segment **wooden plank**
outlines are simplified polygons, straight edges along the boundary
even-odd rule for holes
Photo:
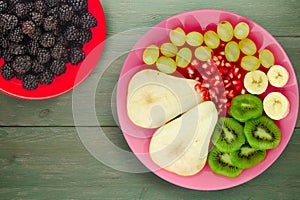
[[[48,128],[19,128],[11,127],[9,128],[0,128],[0,198],[3,199],[149,199],[195,199],[201,197],[205,199],[214,199],[224,197],[231,199],[298,199],[300,196],[299,186],[300,187],[298,168],[300,160],[300,156],[298,150],[300,147],[300,130],[296,129],[286,149],[276,162],[262,174],[250,181],[235,188],[219,191],[203,192],[205,191],[194,191],[178,187],[163,180],[151,173],[147,173],[135,174],[118,171],[106,166],[92,157],[86,150],[81,143],[74,128]],[[123,149],[128,150],[128,148],[121,133],[118,128],[104,128],[104,132],[113,143]]]
[[[299,20],[300,16],[300,6],[298,1],[292,0],[281,0],[275,1],[269,0],[259,1],[261,0],[246,1],[242,0],[230,1],[220,1],[216,0],[204,1],[187,0],[183,2],[178,0],[167,0],[163,1],[159,0],[150,0],[146,1],[132,0],[120,1],[112,3],[110,0],[103,0],[102,3],[106,16],[107,22],[107,29],[109,34],[115,34],[123,31],[140,27],[151,27],[163,20],[172,16],[189,10],[210,9],[217,9],[230,11],[248,18],[264,27],[267,30],[273,35],[278,36],[299,36],[300,32]]]
[[[40,101],[26,101],[19,99],[13,98],[3,94],[0,94],[0,126],[73,126],[74,124],[72,109],[72,91],[66,94],[56,98]],[[117,83],[118,77],[124,61],[126,58],[126,54],[125,54],[113,62],[105,72],[97,88],[95,102],[96,112],[98,120],[102,126],[116,126],[112,113],[111,105],[114,100],[112,100],[112,92]],[[300,66],[297,64],[300,63],[300,37],[294,38],[285,38],[279,37],[278,40],[287,53],[295,69],[299,81],[300,75]],[[88,116],[84,123],[78,123],[79,126],[85,125],[92,126],[96,126],[96,123],[92,123]],[[79,87],[87,88],[89,78]],[[297,127],[300,127],[300,120],[298,120]],[[87,96],[91,96],[83,92],[82,95]],[[94,72],[91,76],[98,76]],[[87,103],[83,101],[82,104]],[[114,47],[118,49],[118,46]]]

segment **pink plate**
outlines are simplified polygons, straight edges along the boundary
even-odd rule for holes
[[[130,53],[124,65],[120,76],[117,93],[117,104],[119,121],[125,138],[130,147],[135,154],[146,167],[160,177],[165,180],[182,187],[198,190],[220,190],[236,186],[244,183],[254,178],[266,170],[280,155],[288,143],[293,132],[298,113],[298,87],[294,71],[288,57],[278,42],[263,28],[250,20],[236,14],[224,11],[216,10],[196,10],[177,15],[163,21],[154,27],[141,38]],[[219,175],[213,174],[207,163],[204,169],[194,176],[186,177],[180,176],[169,172],[163,169],[159,169],[152,161],[148,153],[150,138],[156,129],[144,129],[136,126],[129,120],[126,109],[126,102],[128,82],[134,74],[143,68],[142,54],[144,49],[151,44],[159,45],[167,40],[170,30],[178,26],[183,28],[187,33],[196,30],[200,31],[207,30],[211,27],[215,27],[221,20],[228,20],[233,26],[242,21],[246,22],[251,28],[249,37],[255,42],[259,50],[266,48],[272,51],[275,56],[275,63],[286,67],[290,74],[290,78],[288,84],[283,88],[276,90],[281,92],[290,100],[290,112],[287,117],[282,120],[276,122],[282,132],[282,138],[278,147],[272,150],[268,150],[265,160],[256,166],[245,170],[236,178],[229,178]],[[272,90],[271,88],[267,93]]]
[[[4,79],[0,75],[0,91],[6,94],[16,97],[25,99],[36,100],[46,99],[55,97],[63,94],[71,90],[82,82],[92,71],[96,65],[101,55],[104,46],[104,42],[106,35],[106,26],[104,12],[99,0],[89,0],[88,3],[89,8],[89,12],[97,19],[98,23],[97,27],[91,29],[92,33],[92,40],[85,44],[83,48],[87,58],[82,62],[76,66],[72,66],[71,64],[67,64],[67,69],[66,73],[62,75],[55,78],[52,84],[48,85],[40,85],[36,90],[30,91],[23,88],[21,81],[14,78],[12,80],[8,81]],[[98,47],[97,53],[93,53],[92,49],[101,44],[100,51]],[[0,66],[2,66],[4,61],[0,57]]]

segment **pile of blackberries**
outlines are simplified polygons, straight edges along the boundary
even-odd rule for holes
[[[4,64],[0,69],[1,74],[4,79],[9,80],[15,77],[22,80],[22,84],[25,89],[32,90],[36,89],[39,84],[51,84],[56,76],[58,76],[66,72],[66,64],[70,63],[73,65],[77,65],[85,58],[85,54],[82,49],[84,44],[92,39],[92,33],[90,29],[97,26],[97,21],[95,17],[88,12],[88,4],[87,0],[0,0],[0,58],[4,58]]]

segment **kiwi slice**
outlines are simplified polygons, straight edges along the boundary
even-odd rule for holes
[[[262,116],[263,110],[263,105],[262,100],[258,97],[254,95],[250,94],[243,94],[237,96],[232,99],[230,108],[229,109],[229,115],[241,122],[245,122],[249,120],[249,119],[253,119]]]
[[[231,153],[231,159],[233,164],[238,167],[243,169],[248,168],[250,168],[260,163],[266,156],[266,150],[258,150],[252,147],[248,144],[244,144],[240,149],[236,151]]]
[[[233,164],[231,160],[231,154],[220,151],[217,147],[214,146],[211,150],[208,156],[208,163],[213,173],[223,175],[232,178],[236,177],[241,173],[243,169],[239,168],[234,165]]]
[[[244,129],[242,125],[239,122],[232,118],[220,118],[218,121],[217,125],[215,128],[212,139],[212,142],[220,151],[225,152],[232,152],[238,150],[245,143],[246,139],[244,133]]]
[[[279,143],[281,139],[281,132],[277,125],[274,122],[274,121],[269,118],[265,116],[258,117],[260,118],[250,120],[245,123],[244,130],[245,135],[251,147],[262,150],[268,149],[272,149],[278,146]]]

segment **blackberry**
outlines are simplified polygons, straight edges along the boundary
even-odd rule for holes
[[[14,55],[21,55],[26,53],[26,47],[24,45],[18,44],[12,44],[9,48],[9,52]]]
[[[48,48],[46,47],[50,47],[54,46],[55,42],[55,36],[51,33],[43,33],[45,34],[41,35],[40,40],[41,41],[39,41],[42,46]]]
[[[22,29],[19,27],[16,28],[11,31],[10,32],[9,36],[9,40],[16,43],[19,43],[23,40],[24,36],[22,32]]]
[[[54,75],[50,70],[46,70],[44,71],[41,73],[40,73],[38,77],[40,85],[41,84],[46,84],[48,85],[52,83],[54,79]]]
[[[3,55],[2,55],[5,62],[10,62],[14,60],[14,55],[10,53],[9,49],[5,49],[3,52]]]
[[[27,46],[27,52],[31,55],[36,56],[38,52],[39,48],[39,43],[37,41],[33,40],[31,40]]]
[[[79,35],[76,41],[81,44],[85,44],[86,43],[92,39],[92,32],[88,29],[84,30],[80,30],[79,32]]]
[[[85,13],[81,18],[81,24],[82,28],[87,29],[92,28],[97,26],[97,21],[95,17],[91,14],[89,13]]]
[[[0,13],[1,13],[7,10],[8,4],[7,6],[7,2],[2,0],[1,2],[0,0]]]
[[[7,49],[8,48],[10,44],[9,45],[10,42],[5,38],[9,37],[5,35],[0,35],[0,47],[4,48],[2,49]]]
[[[39,63],[43,64],[47,63],[50,59],[51,57],[50,53],[47,49],[43,48],[41,49],[39,49],[37,54],[37,58],[36,58]]]
[[[4,79],[9,80],[13,78],[15,76],[13,68],[11,67],[11,63],[7,63],[3,65],[0,69],[1,74]]]
[[[85,56],[85,54],[81,48],[80,48],[74,47],[76,48],[71,48],[69,54],[69,61],[70,61],[72,65],[76,65],[80,63],[80,62],[84,60]]]
[[[40,37],[42,33],[42,30],[38,27],[34,29],[36,30],[32,33],[28,34],[29,37],[33,40],[39,40]]]
[[[45,70],[45,66],[39,63],[35,60],[32,62],[32,67],[31,68],[32,72],[36,73],[37,74],[38,74],[44,71]]]
[[[47,6],[44,2],[43,0],[36,0],[34,3],[34,11],[36,12],[43,13],[47,10]]]
[[[68,26],[65,31],[65,36],[68,41],[71,41],[76,40],[79,35],[79,32],[76,27],[72,25],[73,26]]]
[[[55,59],[60,59],[67,56],[68,51],[67,50],[63,44],[59,43],[57,43],[53,48],[51,54],[51,56]]]
[[[3,29],[4,32],[8,30],[14,29],[17,26],[18,22],[18,18],[14,15],[4,14],[0,14],[0,29]]]
[[[36,12],[32,12],[30,13],[31,19],[35,24],[35,25],[39,26],[43,23],[44,17],[42,13]]]
[[[28,74],[24,76],[23,79],[22,84],[23,88],[27,89],[28,90],[33,90],[37,88],[38,86],[38,81],[36,76],[32,74]]]
[[[74,15],[71,21],[72,24],[77,27],[81,27],[81,19],[78,14],[74,14]]]
[[[86,10],[88,7],[87,0],[67,0],[67,3],[73,7],[76,11]]]
[[[57,29],[58,24],[57,19],[53,16],[52,15],[47,17],[44,20],[43,27],[45,31],[52,31]]]
[[[23,22],[22,25],[22,31],[23,33],[28,35],[30,34],[34,34],[34,33],[36,29],[35,30],[35,25],[31,20],[27,20]]]
[[[74,9],[70,6],[66,4],[62,5],[59,9],[59,17],[61,21],[70,21],[72,18],[74,14]]]
[[[12,63],[12,67],[17,73],[24,74],[30,70],[31,68],[32,62],[30,56],[24,55],[20,56],[18,56],[14,59]]]
[[[24,3],[17,3],[15,6],[15,14],[19,17],[23,18],[24,17],[28,14],[29,10],[26,4]]]
[[[49,6],[51,8],[57,6],[57,4],[61,1],[59,0],[44,0],[44,1],[48,7]]]
[[[64,61],[60,60],[55,60],[51,63],[50,68],[50,69],[55,75],[59,76],[64,73],[65,73],[66,69],[66,66]]]

